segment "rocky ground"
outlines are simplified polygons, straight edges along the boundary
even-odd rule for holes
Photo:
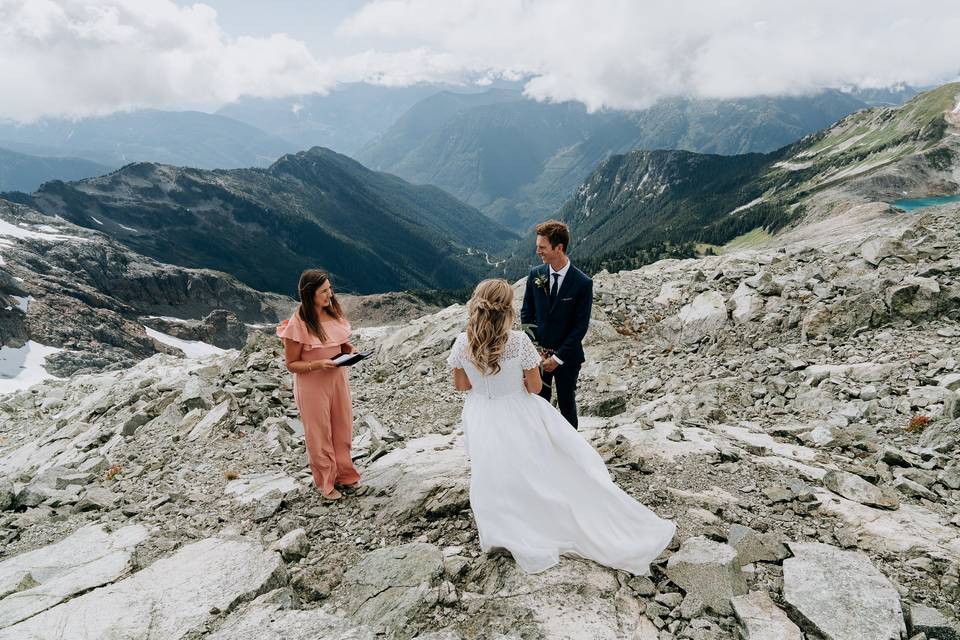
[[[127,369],[50,380],[2,400],[0,432],[0,638],[431,638],[840,639],[957,638],[960,595],[960,405],[960,207],[906,216],[873,211],[863,225],[811,227],[778,246],[693,260],[659,262],[637,271],[595,276],[595,306],[579,393],[583,433],[603,455],[615,480],[629,493],[678,525],[678,536],[645,578],[571,558],[537,576],[522,575],[509,557],[480,553],[468,500],[469,471],[458,423],[462,396],[453,390],[443,360],[466,319],[462,305],[394,326],[361,328],[357,346],[377,348],[377,355],[350,371],[356,418],[355,454],[364,486],[340,502],[325,502],[310,485],[290,384],[275,337],[258,333],[239,351],[193,359],[158,353]]]

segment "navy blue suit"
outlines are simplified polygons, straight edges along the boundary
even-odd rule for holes
[[[537,340],[541,349],[551,349],[563,363],[552,372],[544,372],[544,385],[540,395],[549,400],[551,396],[551,380],[556,382],[558,406],[563,416],[576,428],[578,424],[575,397],[577,380],[581,366],[585,359],[582,342],[588,328],[592,307],[592,279],[571,264],[561,283],[557,294],[552,304],[549,295],[550,267],[545,264],[531,270],[527,278],[521,313],[521,323],[536,325]],[[535,282],[539,277],[547,285],[539,287]]]

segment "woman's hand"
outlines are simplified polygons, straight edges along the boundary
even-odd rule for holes
[[[341,353],[348,354],[356,352],[356,348],[350,343],[349,342],[341,344]]]
[[[332,359],[322,359],[318,360],[309,361],[309,371],[318,370],[326,370],[338,368],[336,364]]]

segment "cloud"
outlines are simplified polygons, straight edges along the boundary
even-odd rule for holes
[[[960,13],[955,0],[926,0],[921,6],[896,0],[810,0],[802,4],[761,0],[373,0],[345,20],[335,32],[339,43],[364,48],[339,58],[317,59],[306,44],[282,33],[260,38],[225,34],[214,10],[203,4],[180,6],[171,0],[0,0],[0,80],[4,89],[0,117],[28,121],[47,116],[85,116],[146,107],[170,108],[228,103],[242,96],[277,97],[327,91],[338,82],[364,81],[393,86],[427,82],[490,82],[498,78],[526,79],[526,94],[539,100],[580,101],[590,108],[642,108],[666,96],[728,98],[761,95],[796,95],[836,86],[882,87],[902,83],[925,86],[956,78],[960,69]]]
[[[246,94],[267,97],[326,90],[336,82],[329,68],[316,61],[304,43],[280,34],[264,38],[231,37],[219,28],[214,10],[202,4],[181,7],[167,0],[0,0],[0,81],[3,85],[0,117],[27,122],[43,116],[87,116],[145,107],[165,107],[228,102]]]
[[[927,0],[922,6],[895,0],[813,0],[799,4],[765,0],[680,0],[658,1],[616,0],[447,0],[375,0],[355,13],[338,29],[341,36],[380,38],[387,42],[413,42],[424,51],[444,52],[448,69],[459,66],[463,75],[479,72],[530,76],[525,91],[536,99],[581,101],[590,107],[644,108],[661,97],[681,95],[712,98],[803,94],[829,87],[852,86],[875,88],[902,83],[918,85],[934,84],[957,77],[960,67],[960,8],[954,0]]]

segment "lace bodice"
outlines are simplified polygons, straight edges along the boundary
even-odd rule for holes
[[[459,334],[447,359],[448,369],[463,368],[467,375],[473,388],[473,393],[478,393],[490,398],[514,394],[524,391],[522,371],[536,367],[541,363],[541,357],[528,336],[520,331],[511,331],[500,360],[500,371],[495,374],[483,374],[472,361],[467,346],[466,332]]]

